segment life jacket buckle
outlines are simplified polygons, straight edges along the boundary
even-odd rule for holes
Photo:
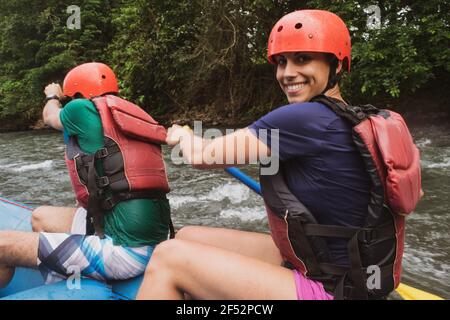
[[[100,176],[97,182],[98,187],[100,188],[104,188],[110,184],[110,181],[108,177],[106,176],[102,176],[101,178]]]
[[[77,154],[73,157],[73,159],[77,168],[82,168],[80,167],[85,166],[85,164],[80,154],[79,153]]]
[[[376,229],[372,228],[368,229],[364,229],[363,234],[363,242],[367,244],[369,244],[375,240],[376,238],[377,240],[377,234]]]
[[[109,154],[108,150],[105,146],[104,148],[102,148],[96,151],[96,157],[97,159],[101,159],[107,157]]]
[[[103,209],[107,211],[111,210],[115,205],[115,203],[112,197],[110,197],[106,198],[103,202]]]

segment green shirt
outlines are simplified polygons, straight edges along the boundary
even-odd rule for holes
[[[135,199],[121,202],[114,207],[111,212],[106,213],[104,219],[104,227],[105,233],[112,238],[115,245],[134,247],[148,245],[154,245],[162,241],[167,239],[169,227],[170,213],[170,208],[168,200]],[[96,151],[104,146],[104,141],[103,130],[99,113],[92,102],[86,99],[77,99],[70,102],[61,110],[60,119],[65,131],[68,136],[76,136],[80,147],[82,151],[88,154],[92,154]]]

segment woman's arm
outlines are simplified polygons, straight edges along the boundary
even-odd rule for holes
[[[167,144],[172,147],[179,144],[184,158],[186,162],[199,169],[214,168],[223,168],[240,165],[255,163],[263,159],[267,159],[271,154],[270,149],[251,132],[248,128],[240,129],[230,134],[212,139],[204,139],[195,135],[191,129],[175,125],[169,129],[167,139]]]

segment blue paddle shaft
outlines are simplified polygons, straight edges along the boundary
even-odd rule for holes
[[[240,170],[234,167],[230,167],[225,169],[226,173],[227,172],[243,183],[255,192],[260,195],[262,195],[261,190],[260,184],[244,173]]]

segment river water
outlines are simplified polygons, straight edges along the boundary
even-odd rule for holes
[[[450,129],[446,121],[431,121],[412,123],[410,129],[421,152],[424,197],[414,213],[407,219],[407,232],[402,282],[439,295],[445,298],[450,298],[450,145]],[[186,166],[176,166],[171,163],[169,150],[163,149],[172,191],[169,195],[174,223],[176,228],[186,225],[196,225],[217,226],[263,232],[269,231],[261,198],[221,170],[200,171]],[[33,131],[31,132],[0,133],[0,196],[33,206],[44,205],[73,206],[75,202],[63,157],[64,148],[62,135],[57,132]],[[257,177],[258,167],[250,167],[243,170],[253,177]]]

